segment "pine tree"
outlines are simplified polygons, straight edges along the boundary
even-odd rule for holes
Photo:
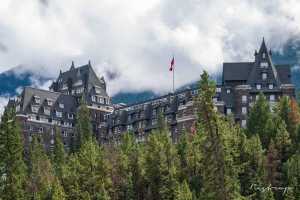
[[[198,115],[197,125],[198,133],[202,137],[201,140],[202,170],[201,169],[202,177],[202,181],[201,198],[206,199],[210,199],[225,200],[241,198],[239,191],[239,186],[237,177],[239,172],[238,168],[235,164],[235,160],[238,156],[236,150],[238,144],[234,137],[236,137],[236,130],[230,126],[228,122],[220,117],[214,109],[214,105],[212,100],[215,94],[215,83],[209,80],[208,72],[204,72],[201,76],[201,79],[199,83],[199,94],[196,100]]]
[[[51,189],[51,194],[49,199],[52,200],[65,200],[66,198],[66,196],[63,188],[60,183],[59,179],[55,178],[55,179],[52,184]]]
[[[134,158],[133,157],[137,149],[136,144],[133,137],[131,133],[127,133],[122,137],[121,144],[118,150],[118,154],[117,165],[116,170],[117,170],[116,174],[118,175],[118,183],[116,183],[116,191],[118,198],[118,199],[122,199],[126,200],[135,199],[136,195],[134,191],[134,183],[133,174],[135,173],[132,167],[132,162]]]
[[[76,152],[77,151],[79,150],[83,143],[90,140],[93,136],[92,127],[91,123],[90,112],[86,104],[82,103],[79,107],[77,112],[76,127],[75,126],[76,131],[76,135],[77,139],[76,144],[78,145],[74,148]]]
[[[260,200],[264,199],[265,194],[264,194],[258,190],[254,190],[254,186],[263,187],[264,185],[265,170],[264,169],[264,151],[262,147],[260,139],[258,135],[252,135],[247,141],[245,145],[245,149],[242,153],[242,160],[246,161],[243,165],[242,171],[240,175],[241,188],[241,192],[243,196],[251,197],[251,199],[255,199]]]
[[[174,199],[175,195],[176,188],[178,183],[176,178],[177,174],[177,163],[178,163],[175,149],[166,131],[161,133],[157,131],[152,133],[149,137],[145,147],[145,178],[148,186],[147,195],[146,199],[155,199],[159,200],[164,199]]]
[[[67,166],[66,173],[63,180],[64,186],[68,199],[96,199],[102,197],[108,193],[111,188],[111,181],[108,175],[108,165],[103,155],[103,151],[101,147],[97,143],[94,139],[91,138],[83,143],[81,148],[77,155],[76,154],[71,156]]]
[[[35,136],[36,137],[33,137],[32,143],[30,149],[30,158],[29,177],[27,193],[28,193],[30,199],[42,199],[49,198],[50,195],[51,197],[51,188],[55,178],[50,160],[45,152],[41,139]]]
[[[289,111],[288,116],[289,122],[287,124],[287,130],[289,131],[292,140],[295,145],[300,142],[297,137],[297,131],[298,127],[300,124],[300,113],[298,105],[295,99],[293,97],[290,101],[290,113]]]
[[[55,171],[56,176],[57,176],[60,178],[62,178],[64,168],[65,164],[66,157],[63,142],[62,144],[62,139],[60,130],[59,130],[57,126],[55,129],[55,139],[53,155],[53,164]]]
[[[192,200],[193,198],[192,192],[190,191],[189,186],[185,180],[183,183],[179,185],[176,192],[176,196],[175,199],[178,200]]]
[[[0,199],[7,200],[19,200],[24,199],[25,195],[26,168],[23,158],[23,147],[20,128],[16,118],[15,110],[14,106],[10,108],[6,108],[4,113],[2,117],[0,128],[0,152],[1,150],[0,159],[0,177],[1,181],[0,190]]]
[[[253,106],[250,111],[248,120],[247,125],[247,132],[248,136],[255,134],[259,134],[263,147],[266,148],[268,147],[268,139],[271,137],[266,133],[267,127],[266,129],[266,125],[270,119],[271,114],[270,111],[269,103],[267,101],[265,97],[261,92],[258,99]]]
[[[289,198],[284,198],[286,199],[290,198],[291,200],[293,196],[294,199],[300,199],[300,155],[298,151],[297,153],[290,158],[286,163],[285,166],[287,173],[288,183],[289,189],[287,193],[288,197]]]

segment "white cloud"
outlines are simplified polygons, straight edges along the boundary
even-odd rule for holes
[[[0,119],[4,111],[4,109],[8,102],[9,98],[10,97],[4,96],[0,96]],[[0,120],[1,122],[1,118]]]
[[[289,39],[298,37],[300,30],[300,2],[296,0],[276,0],[272,1],[250,0],[241,1],[237,0],[213,0],[209,1],[201,0],[131,0],[127,1],[121,0],[75,0],[71,2],[66,0],[39,1],[35,0],[22,1],[14,0],[2,0],[0,6],[0,61],[0,72],[12,66],[25,65],[38,75],[54,77],[58,74],[60,68],[68,69],[72,59],[77,65],[86,64],[89,58],[99,75],[117,74],[116,78],[108,82],[109,93],[113,94],[121,90],[126,91],[154,90],[160,92],[170,91],[172,79],[168,66],[172,55],[175,54],[176,66],[176,85],[179,86],[198,79],[200,73],[204,68],[212,73],[221,71],[222,61],[236,61],[253,59],[254,50],[258,48],[263,35],[274,50],[280,51],[282,47]]]

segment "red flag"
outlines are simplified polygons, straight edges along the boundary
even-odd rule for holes
[[[171,62],[170,66],[169,71],[173,71],[175,62],[174,56],[171,61]]]

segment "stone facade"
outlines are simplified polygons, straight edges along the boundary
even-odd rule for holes
[[[76,113],[82,96],[84,97],[90,110],[94,134],[101,143],[117,143],[124,132],[131,131],[136,135],[136,140],[140,142],[145,141],[147,137],[157,126],[158,116],[161,112],[167,123],[170,130],[170,136],[175,143],[181,134],[185,131],[191,132],[195,131],[195,126],[196,114],[195,110],[194,99],[198,92],[197,88],[185,90],[169,94],[153,99],[131,105],[118,104],[114,106],[111,102],[111,98],[107,95],[105,81],[103,77],[99,78],[93,70],[89,61],[89,64],[76,68],[73,63],[68,71],[60,73],[57,79],[51,86],[49,91],[26,87],[18,98],[9,102],[16,105],[17,113],[18,118],[21,122],[26,148],[32,139],[32,135],[39,134],[43,138],[46,150],[52,150],[54,143],[55,126],[59,128],[62,134],[63,141],[67,150],[74,141],[74,129],[76,122]],[[241,124],[242,127],[246,127],[249,110],[255,101],[259,93],[263,93],[269,101],[272,108],[282,95],[295,97],[295,90],[294,86],[291,82],[291,71],[289,65],[274,65],[271,58],[271,52],[267,50],[264,40],[258,52],[256,50],[253,62],[225,63],[223,65],[222,82],[217,85],[216,95],[213,100],[216,108],[219,112],[225,115],[233,115],[236,122]]]

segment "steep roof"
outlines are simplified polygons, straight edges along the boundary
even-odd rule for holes
[[[77,105],[77,101],[76,98],[70,95],[66,95],[58,92],[53,92],[45,90],[29,87],[25,87],[21,95],[22,97],[22,104],[21,112],[25,112],[29,110],[31,104],[34,97],[39,97],[40,99],[40,106],[43,106],[46,100],[50,99],[53,103],[52,109],[56,109],[58,108],[58,104],[60,103],[64,104],[64,108],[63,111],[65,112],[72,113],[76,112]]]
[[[280,82],[283,84],[292,84],[291,77],[291,66],[287,64],[283,64],[285,65],[277,65],[275,66],[279,77]]]
[[[90,89],[94,87],[96,87],[101,90],[101,94],[105,96],[107,96],[106,89],[106,84],[104,78],[102,77],[99,79],[92,67],[90,61],[88,64],[75,68],[74,63],[73,61],[72,64],[69,70],[64,72],[60,72],[60,74],[56,81],[51,87],[54,87],[55,84],[57,84],[57,91],[60,91],[63,87],[64,84],[69,84],[69,80],[73,84],[77,82],[82,81],[82,83],[85,88]]]
[[[254,66],[254,62],[239,62],[235,63],[223,63],[223,83],[226,81],[246,81],[253,66]]]

